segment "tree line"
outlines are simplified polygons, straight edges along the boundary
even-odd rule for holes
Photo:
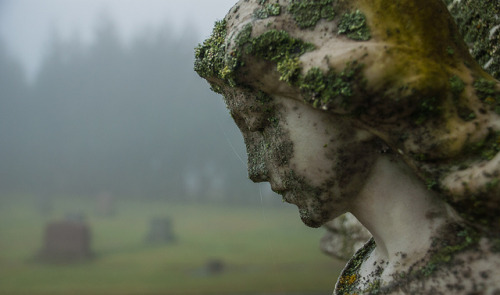
[[[186,200],[228,200],[246,202],[255,198],[256,187],[246,178],[246,160],[242,139],[219,96],[210,92],[207,84],[193,72],[193,49],[198,42],[197,31],[188,27],[179,35],[174,34],[166,27],[144,30],[129,42],[124,43],[112,21],[104,20],[96,28],[94,42],[85,45],[77,38],[64,40],[53,34],[39,71],[32,82],[27,83],[24,68],[7,52],[5,44],[0,44],[0,193],[66,194],[91,195],[106,191],[117,195]]]

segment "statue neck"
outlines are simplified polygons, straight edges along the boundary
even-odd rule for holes
[[[453,211],[448,205],[426,187],[424,183],[399,159],[390,155],[382,155],[375,164],[372,172],[350,210],[357,218],[372,234],[377,245],[374,254],[379,260],[383,260],[389,263],[400,261],[400,253],[405,253],[407,257],[420,257],[426,253],[431,246],[431,239],[440,226],[451,220],[455,219]]]

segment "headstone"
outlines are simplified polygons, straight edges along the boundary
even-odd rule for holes
[[[222,260],[218,259],[211,259],[206,262],[205,268],[206,274],[211,275],[213,275],[218,274],[223,272],[225,268],[225,264]]]
[[[113,216],[116,212],[116,203],[114,198],[112,194],[108,192],[103,192],[97,195],[97,203],[96,207],[97,215],[104,217],[108,217]]]
[[[175,237],[172,226],[172,222],[170,218],[155,218],[151,220],[149,232],[146,239],[150,243],[162,243],[166,244],[171,243],[175,241]]]
[[[91,244],[91,233],[89,228],[85,223],[71,220],[64,220],[51,223],[46,226],[44,238],[44,245],[38,256],[39,259],[46,262],[68,262],[79,261],[91,258],[92,257]]]

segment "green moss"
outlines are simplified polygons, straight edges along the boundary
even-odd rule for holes
[[[310,69],[306,74],[302,75],[302,67],[299,57],[305,53],[315,49],[314,45],[292,37],[285,31],[270,30],[256,37],[252,37],[252,25],[248,24],[239,32],[234,41],[235,45],[231,52],[227,52],[226,37],[226,21],[217,22],[211,37],[196,48],[196,54],[195,69],[199,75],[205,78],[217,78],[225,84],[233,87],[237,85],[237,72],[244,64],[243,56],[249,55],[268,61],[276,63],[276,68],[280,75],[280,80],[299,88],[308,102],[317,108],[327,108],[334,103],[347,107],[353,94],[353,83],[358,77],[362,65],[355,62],[349,63],[343,71],[337,72],[332,69],[325,73],[317,68]],[[316,8],[323,12],[322,16],[328,15],[328,9],[333,7],[333,1],[320,0],[322,1],[295,1],[289,6],[292,12],[300,7],[309,9]],[[359,35],[359,31],[366,27],[364,16],[358,10],[351,15],[348,29],[343,33]],[[219,86],[213,85],[213,91],[222,92]],[[260,3],[268,8],[267,2]],[[343,25],[347,25],[345,19]]]
[[[331,69],[327,73],[323,73],[319,68],[311,68],[304,76],[300,76],[295,84],[299,87],[305,98],[308,102],[312,103],[313,107],[318,108],[328,109],[330,105],[335,102],[346,108],[349,106],[350,100],[353,94],[353,84],[364,65],[354,62],[347,65],[345,69],[342,72],[338,73]]]
[[[287,58],[277,63],[277,69],[280,74],[280,80],[286,82],[290,84],[295,84],[300,76],[301,66],[300,60],[297,57],[293,58]]]
[[[477,116],[471,109],[464,107],[459,107],[457,111],[459,116],[459,117],[465,121],[471,121],[477,118]]]
[[[433,190],[437,188],[439,184],[437,180],[433,179],[427,179],[426,181],[426,185],[428,190]]]
[[[486,186],[487,191],[493,190],[493,189],[497,188],[499,183],[500,183],[500,180],[498,179],[493,179],[493,180],[487,183]]]
[[[487,80],[483,78],[481,78],[474,81],[473,85],[475,89],[476,93],[481,100],[484,101],[494,96],[495,94],[495,82],[493,81]]]
[[[281,14],[281,7],[279,4],[275,3],[276,4],[263,4],[262,3],[263,7],[257,8],[254,12],[254,17],[258,18],[259,19],[265,19],[272,16],[277,16]]]
[[[460,98],[465,88],[465,84],[458,76],[454,75],[449,79],[450,89],[453,96],[454,103],[456,104],[458,116],[465,121],[471,121],[477,117],[475,113],[460,100]]]
[[[252,55],[262,58],[262,59],[274,62],[281,62],[287,59],[298,57],[309,51],[315,49],[314,45],[292,37],[285,31],[270,30],[257,37],[252,39],[245,52]]]
[[[500,92],[495,89],[496,82],[482,78],[481,78],[474,81],[473,85],[476,93],[479,98],[485,103],[489,105],[494,109],[496,113],[500,114]]]
[[[450,55],[454,55],[455,52],[453,48],[451,47],[447,47],[447,54]]]
[[[458,76],[454,75],[449,80],[451,92],[452,92],[455,99],[455,100],[459,100],[458,99],[465,88],[465,84]]]
[[[243,58],[244,55],[252,55],[272,62],[276,62],[284,80],[291,82],[301,68],[297,58],[306,52],[315,49],[314,45],[292,37],[285,31],[270,30],[255,38],[251,37],[252,29],[252,25],[249,24],[242,29],[235,38],[235,48],[230,52],[226,52],[227,48],[225,40],[227,36],[226,25],[226,21],[216,22],[212,35],[195,49],[195,70],[202,78],[216,78],[221,80],[226,84],[233,87],[237,85],[236,76],[237,70],[244,65]],[[212,85],[212,90],[221,93],[220,87],[216,85]]]
[[[348,13],[343,14],[341,18],[340,22],[338,26],[338,34],[344,34],[348,37],[354,40],[361,40],[365,41],[371,39],[371,34],[366,22],[366,18],[363,13],[358,10],[354,12]]]
[[[379,294],[380,290],[381,284],[380,280],[375,280],[374,282],[370,283],[368,287],[364,290],[363,289],[363,293],[374,294]]]
[[[457,253],[459,253],[476,245],[480,239],[480,235],[474,230],[465,228],[457,232],[457,235],[453,244],[449,245],[443,245],[443,247],[439,247],[437,251],[430,257],[429,261],[426,266],[421,269],[421,271],[424,276],[428,276],[432,275],[439,265],[449,263]]]
[[[262,104],[265,105],[269,104],[272,100],[271,96],[270,96],[266,93],[261,91],[260,90],[256,96],[256,100]]]
[[[244,26],[244,27],[238,34],[235,41],[237,46],[240,47],[250,42],[251,42],[252,25],[250,24],[248,24]]]
[[[225,55],[226,51],[225,40],[227,34],[226,21],[222,20],[215,23],[215,26],[210,37],[197,47],[195,49],[195,58],[194,69],[202,78],[217,77],[224,77],[228,78],[228,72],[229,68],[225,60]],[[213,88],[216,92],[218,89]]]
[[[459,27],[459,31],[470,48],[473,56],[483,67],[487,65],[486,70],[497,79],[500,79],[500,29],[493,29],[500,24],[500,1],[482,0],[464,0],[458,1],[444,0],[446,4],[450,6],[450,11]]]
[[[419,106],[413,115],[415,124],[420,125],[432,118],[437,117],[441,114],[442,110],[441,101],[435,97],[428,97],[430,98],[423,99],[419,105]]]
[[[321,96],[321,93],[326,89],[328,82],[325,78],[321,69],[317,68],[311,68],[307,73],[300,81],[300,86],[301,90],[307,93],[311,96]]]
[[[500,150],[500,147],[498,143],[494,143],[483,150],[481,154],[481,157],[486,160],[490,160],[493,159]]]
[[[330,21],[334,19],[335,13],[333,6],[333,0],[292,0],[287,10],[291,13],[298,26],[303,29],[314,27],[320,19],[325,19]]]
[[[473,154],[479,155],[481,159],[486,160],[491,160],[500,150],[500,132],[495,132],[491,131],[485,139],[472,145],[468,146],[465,153],[468,155]]]

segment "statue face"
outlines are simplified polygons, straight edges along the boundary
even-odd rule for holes
[[[307,226],[317,227],[347,211],[362,187],[365,180],[375,159],[371,134],[353,127],[347,119],[335,117],[290,98],[278,97],[260,99],[242,92],[225,99],[229,109],[244,138],[248,154],[248,167],[249,177],[255,182],[270,182],[273,191],[283,196],[284,201],[298,206],[301,218]]]

